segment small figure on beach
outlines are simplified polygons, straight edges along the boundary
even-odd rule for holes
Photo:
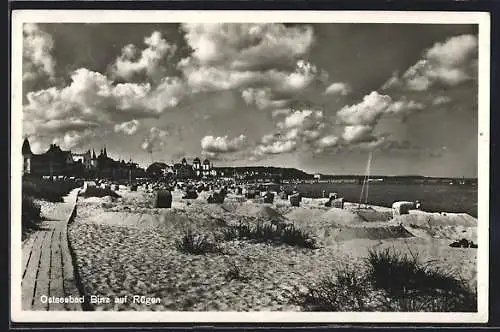
[[[421,202],[418,200],[416,200],[415,203],[415,209],[420,210],[421,210]]]

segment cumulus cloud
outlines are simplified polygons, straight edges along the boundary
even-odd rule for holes
[[[38,91],[28,92],[26,96],[28,102],[24,105],[23,114],[24,133],[28,135],[39,136],[63,137],[70,132],[82,133],[89,128],[94,135],[101,131],[108,129],[114,130],[115,124],[148,117],[157,117],[170,107],[174,106],[182,96],[181,82],[175,79],[164,79],[155,89],[148,83],[143,84],[129,83],[115,84],[104,75],[81,68],[72,73],[70,85],[60,88],[53,87]],[[78,136],[73,134],[74,139],[66,140],[75,146],[92,137],[92,133]]]
[[[309,87],[313,82],[326,80],[328,76],[326,72],[318,68],[313,64],[303,60],[309,51],[314,41],[313,27],[306,25],[286,26],[282,24],[242,24],[228,23],[226,24],[183,24],[182,28],[185,33],[185,40],[193,51],[190,56],[179,61],[177,68],[182,72],[188,85],[194,92],[201,91],[216,91],[233,89],[258,88],[264,89],[252,91],[265,94],[259,105],[263,108],[272,107],[275,102],[277,107],[284,106],[284,101],[274,101],[270,96],[270,91],[264,92],[266,88],[275,92],[293,94]],[[247,91],[245,99],[253,99],[251,92]]]
[[[80,142],[85,141],[94,136],[94,132],[90,129],[85,129],[82,131],[78,131],[74,130],[68,131],[61,137],[59,137],[53,140],[54,143],[62,146],[63,148],[68,149],[76,145],[80,144]]]
[[[278,140],[266,145],[260,145],[256,148],[255,153],[257,156],[265,154],[278,154],[287,153],[291,152],[295,150],[297,146],[297,142],[293,140]]]
[[[55,75],[55,67],[56,63],[52,55],[54,44],[52,36],[46,32],[40,29],[39,25],[32,23],[25,23],[23,26],[23,81],[28,81],[33,80],[41,76],[53,79]]]
[[[320,72],[316,66],[309,62],[304,60],[298,60],[296,66],[295,71],[286,76],[284,81],[276,87],[277,89],[285,92],[290,91],[294,92],[303,90],[310,85],[313,81],[317,79],[321,79]]]
[[[348,84],[340,82],[334,82],[326,88],[324,94],[331,95],[340,95],[344,96],[350,93],[351,90]]]
[[[193,50],[192,58],[199,64],[203,66],[214,66],[221,65],[228,68],[244,71],[249,70],[259,70],[264,67],[292,61],[308,52],[314,41],[314,36],[312,27],[308,25],[301,25],[288,27],[283,24],[244,24],[226,23],[196,24],[182,24],[181,26],[185,33],[186,42]]]
[[[281,122],[277,124],[278,128],[283,129],[288,129],[295,128],[304,130],[311,129],[322,126],[322,120],[324,119],[322,111],[314,110],[296,110],[289,115]]]
[[[156,149],[158,149],[162,148],[165,144],[165,139],[168,135],[168,132],[166,130],[160,129],[156,127],[151,127],[148,134],[144,139],[141,145],[141,148],[146,151],[151,152],[152,152]]]
[[[394,101],[390,96],[380,94],[376,91],[373,91],[369,94],[364,96],[363,100],[357,104],[345,106],[337,112],[337,122],[344,126],[342,135],[342,139],[348,144],[357,143],[370,143],[374,145],[379,144],[381,137],[374,135],[373,131],[382,117],[387,116],[396,116],[405,119],[416,111],[420,111],[424,108],[423,104],[403,97],[399,100]]]
[[[288,100],[273,100],[271,89],[267,88],[247,88],[242,91],[242,97],[245,102],[250,105],[255,104],[259,109],[278,108],[282,108],[287,104]]]
[[[409,90],[418,91],[426,91],[432,86],[436,85],[447,86],[454,86],[475,78],[477,71],[477,64],[478,44],[477,37],[473,35],[461,35],[452,37],[443,42],[439,42],[435,44],[425,52],[423,58],[412,66],[400,77],[396,73],[384,84],[383,89],[399,87]]]
[[[137,130],[140,124],[138,120],[134,119],[133,120],[126,122],[121,123],[114,126],[114,131],[116,132],[120,132],[124,133],[128,135],[133,135]]]
[[[290,109],[277,109],[272,111],[272,117],[275,118],[281,117],[283,116],[287,116],[291,114],[292,112],[292,110]]]
[[[337,136],[333,135],[328,135],[323,137],[316,142],[316,145],[321,148],[331,147],[337,145],[338,141],[339,143],[339,139]]]
[[[265,71],[253,71],[249,70],[241,71],[220,67],[208,66],[208,67],[192,65],[192,59],[188,59],[180,62],[178,67],[183,73],[185,80],[193,92],[206,91],[218,91],[255,86],[260,86],[267,87],[277,92],[291,94],[301,91],[307,88],[314,82],[321,78],[320,72],[315,66],[308,62],[303,60],[298,60],[293,71],[282,71],[274,69],[270,69]]]
[[[260,156],[267,154],[276,154],[292,152],[299,148],[309,148],[322,149],[331,147],[337,144],[338,138],[330,133],[326,120],[322,111],[316,110],[305,109],[303,110],[293,110],[283,111],[281,115],[285,116],[282,120],[276,123],[276,132],[264,135],[255,149],[253,154]]]
[[[414,100],[408,100],[405,98],[400,99],[402,100],[393,101],[393,102],[385,111],[386,114],[392,114],[400,116],[404,118],[408,116],[416,111],[423,110],[425,106],[424,105],[423,103],[412,101]]]
[[[405,98],[395,101],[389,96],[380,94],[376,91],[373,91],[369,94],[364,96],[362,101],[360,103],[348,106],[345,106],[337,112],[338,121],[343,124],[350,125],[363,125],[372,126],[376,125],[382,116],[387,115],[399,115],[404,117],[417,110],[422,110],[425,106],[422,104]]]
[[[343,132],[342,137],[346,142],[351,143],[356,143],[370,141],[374,141],[374,135],[372,137],[373,127],[369,125],[351,125],[345,126]]]
[[[450,97],[446,96],[436,96],[432,102],[432,104],[435,106],[440,106],[451,102],[453,100]]]
[[[363,99],[360,103],[343,107],[337,114],[338,119],[343,123],[351,125],[369,125],[374,124],[392,103],[392,98],[387,95],[382,95],[375,91],[372,91],[371,93],[363,97]]]
[[[135,45],[129,44],[123,47],[121,55],[116,60],[112,67],[113,74],[117,77],[120,77],[126,79],[130,79],[138,73],[145,73],[150,77],[163,73],[160,67],[162,59],[171,57],[176,52],[176,46],[167,42],[159,31],[154,31],[151,36],[144,38],[144,43],[148,46],[139,53]]]
[[[227,135],[220,137],[221,136],[215,137],[210,135],[206,136],[201,139],[201,144],[202,150],[206,153],[210,153],[214,154],[235,152],[241,150],[244,146],[246,142],[247,137],[243,134],[230,140]]]

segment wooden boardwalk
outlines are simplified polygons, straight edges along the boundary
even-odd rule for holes
[[[40,229],[35,232],[23,244],[22,252],[23,258],[22,264],[23,268],[22,283],[22,310],[40,310],[44,311],[67,310],[82,310],[81,304],[71,303],[49,303],[44,297],[80,297],[75,278],[71,254],[68,242],[67,229],[68,222],[74,215],[78,188],[65,197],[65,202],[57,204],[55,209],[44,216],[46,218],[41,225]]]

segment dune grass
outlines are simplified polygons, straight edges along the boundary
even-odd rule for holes
[[[178,250],[185,253],[197,255],[202,255],[212,253],[217,253],[222,252],[217,242],[208,236],[209,235],[195,233],[193,230],[189,229],[184,231],[184,232],[180,238],[176,239],[175,243]]]
[[[334,312],[357,311],[371,311],[369,307],[369,292],[365,280],[361,278],[357,275],[356,271],[348,269],[340,269],[335,272],[334,276],[323,279],[316,284],[309,286],[307,292],[301,293],[298,289],[294,289],[289,295],[292,299],[292,301],[302,306],[307,311],[325,311]]]
[[[228,227],[223,230],[223,236],[226,241],[237,239],[248,240],[258,242],[268,242],[276,244],[287,244],[289,245],[312,249],[316,248],[316,241],[306,232],[297,228],[292,224],[276,223],[258,222],[254,225],[250,225],[249,223],[241,223],[236,226]]]
[[[304,248],[313,249],[317,248],[316,241],[306,232],[297,228],[292,224],[262,222],[258,222],[254,225],[245,222],[241,222],[235,226],[228,226],[221,220],[217,220],[217,224],[221,226],[218,231],[214,232],[212,237],[208,234],[199,234],[190,229],[185,230],[180,238],[176,240],[176,246],[180,251],[193,254],[197,254],[216,253],[221,251],[220,241],[245,240],[257,243],[269,243],[277,245],[285,244]]]
[[[477,295],[460,276],[456,276],[451,272],[438,267],[429,262],[421,262],[418,253],[402,253],[390,248],[375,250],[370,250],[367,258],[368,266],[367,278],[374,287],[384,290],[394,301],[398,310],[407,311],[446,311],[469,312],[477,310]]]
[[[413,312],[417,311],[428,312],[477,312],[477,293],[468,286],[465,281],[449,272],[436,267],[429,263],[422,263],[416,253],[404,253],[398,252],[394,249],[374,249],[369,251],[366,261],[367,268],[365,272],[351,266],[345,266],[336,271],[332,277],[325,278],[318,283],[309,285],[306,293],[292,292],[291,297],[292,301],[300,305],[307,311],[390,311]]]

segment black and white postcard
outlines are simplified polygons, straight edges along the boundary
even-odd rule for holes
[[[11,240],[12,320],[22,322],[483,322],[488,319],[489,122],[490,23],[488,13],[466,12],[122,11],[30,10],[12,12]]]

